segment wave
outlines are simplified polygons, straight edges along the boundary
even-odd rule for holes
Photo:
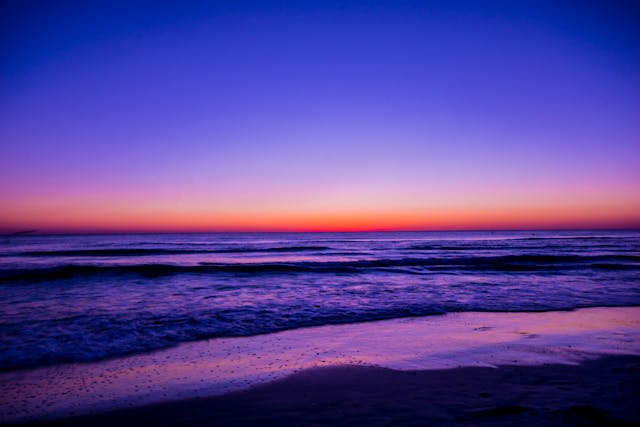
[[[631,270],[640,270],[640,256],[632,255],[593,255],[589,256],[567,255],[508,255],[502,256],[433,258],[409,258],[319,262],[313,261],[301,262],[245,263],[214,263],[202,262],[197,265],[153,264],[111,265],[92,265],[70,264],[47,268],[27,269],[22,268],[0,270],[0,283],[29,282],[69,279],[78,276],[135,274],[147,277],[156,277],[180,274],[213,274],[217,273],[258,274],[317,273],[361,273],[394,270],[392,272],[417,273],[407,268],[423,268],[425,273],[432,271],[472,271],[477,270],[503,272],[532,271],[557,271],[579,269]],[[397,270],[403,267],[407,270]]]
[[[95,257],[134,256],[180,255],[181,254],[202,254],[213,253],[218,254],[225,253],[268,252],[274,252],[278,253],[283,252],[320,251],[332,250],[332,248],[325,246],[286,246],[282,247],[278,247],[260,248],[250,247],[215,249],[169,249],[155,248],[151,249],[133,248],[91,249],[65,250],[37,251],[29,251],[16,253],[21,256],[42,257],[59,256],[72,257],[80,257],[84,256]]]
[[[24,342],[17,343],[10,352],[0,352],[0,372],[62,363],[94,361],[172,347],[182,342],[225,337],[246,337],[306,327],[336,324],[344,324],[400,318],[446,314],[443,310],[435,307],[414,307],[380,309],[355,313],[351,311],[337,311],[307,315],[300,313],[296,316],[266,311],[248,314],[239,310],[210,313],[205,316],[153,316],[128,320],[109,318],[90,318],[82,319],[94,333],[82,334],[65,334],[64,338],[60,336],[50,336],[46,339],[50,345],[40,346],[34,351],[21,351],[15,349],[24,345]],[[96,330],[120,332],[117,340],[104,340],[102,334],[95,334]],[[70,319],[60,329],[73,329],[74,321]],[[10,328],[15,325],[9,325],[4,328]],[[36,328],[41,326],[34,322]]]
[[[618,241],[623,240],[634,240],[638,237],[605,235],[599,236],[541,236],[518,238],[514,238],[509,240],[614,240]]]
[[[411,251],[479,251],[487,250],[520,251],[530,251],[534,250],[538,251],[549,250],[569,250],[573,252],[580,251],[587,251],[592,252],[597,250],[602,251],[622,251],[626,252],[631,249],[640,249],[640,245],[631,245],[626,247],[622,247],[618,244],[590,244],[580,245],[572,244],[569,248],[561,242],[545,242],[542,244],[526,244],[518,245],[489,242],[482,242],[482,244],[472,244],[448,245],[428,244],[412,245],[407,247],[406,250]]]

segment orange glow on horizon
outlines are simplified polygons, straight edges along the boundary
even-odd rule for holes
[[[432,210],[392,211],[368,209],[356,209],[340,211],[314,212],[295,211],[289,212],[242,212],[238,211],[143,209],[97,206],[76,210],[61,209],[36,212],[17,212],[0,214],[0,230],[6,232],[33,229],[43,232],[259,232],[336,232],[426,230],[489,230],[514,229],[640,228],[640,207],[629,204],[628,206],[590,206],[538,207],[464,208]]]

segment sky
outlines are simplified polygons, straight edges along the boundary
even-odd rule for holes
[[[465,229],[606,228],[640,227],[640,6],[635,2],[595,1],[263,1],[10,1],[0,5],[0,232],[34,229],[48,232],[147,231],[331,231]]]

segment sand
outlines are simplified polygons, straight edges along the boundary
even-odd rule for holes
[[[578,425],[582,422],[624,423],[640,420],[634,404],[638,391],[640,343],[640,307],[596,308],[564,312],[526,313],[456,313],[442,316],[309,328],[253,337],[218,339],[186,344],[168,350],[88,364],[73,364],[0,374],[0,419],[4,422],[29,422],[88,414],[91,418],[62,418],[62,425],[141,425],[183,425],[187,422],[197,425],[367,425],[478,424],[499,425],[526,422]]]
[[[507,425],[584,426],[640,425],[640,409],[636,399],[640,394],[640,356],[610,356],[574,365],[510,366],[495,368],[470,367],[441,370],[401,371],[384,368],[344,366],[312,369],[266,385],[221,396],[154,405],[97,415],[59,420],[41,424],[51,426],[342,426],[503,426]]]

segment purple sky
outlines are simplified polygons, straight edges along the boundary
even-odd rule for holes
[[[329,2],[53,2],[15,1],[2,3],[2,72],[0,76],[0,230],[110,230],[325,229],[640,226],[640,7],[616,2]]]

